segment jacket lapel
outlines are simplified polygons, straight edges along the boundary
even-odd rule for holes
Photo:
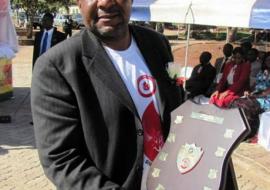
[[[57,44],[58,42],[57,38],[57,34],[56,30],[57,30],[54,26],[51,40],[51,47]]]
[[[93,34],[86,29],[82,32],[83,56],[84,57],[83,62],[89,74],[94,74],[102,81],[104,85],[114,93],[119,99],[122,103],[128,107],[128,109],[138,116],[137,110],[129,93],[125,85],[116,69],[114,68],[113,64],[100,43]]]
[[[36,42],[37,40],[36,49],[37,55],[36,56],[38,57],[40,53],[40,47],[43,34],[44,31],[43,30],[37,34],[37,38]]]
[[[152,46],[151,41],[147,35],[141,33],[134,28],[130,27],[133,37],[134,37],[138,47],[145,60],[145,62],[148,68],[155,79],[156,79],[160,97],[157,96],[159,105],[159,109],[162,121],[164,119],[163,116],[165,108],[165,93],[164,88],[166,88],[161,81],[164,80],[164,75],[162,70],[158,65],[157,63],[161,62],[161,61],[158,55],[159,55],[155,47]]]

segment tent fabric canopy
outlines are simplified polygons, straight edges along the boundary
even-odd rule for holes
[[[131,20],[144,21],[169,22],[176,23],[196,24],[205,25],[223,26],[238,27],[251,28],[270,29],[270,0],[134,0],[132,10]]]
[[[14,57],[16,52],[18,52],[18,43],[17,36],[14,25],[13,26],[12,19],[9,12],[10,10],[10,0],[0,0],[0,58],[4,57],[9,59]]]

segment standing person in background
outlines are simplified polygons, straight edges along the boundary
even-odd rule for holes
[[[86,28],[72,37],[48,51],[38,59],[34,69],[31,92],[31,102],[37,146],[41,162],[46,174],[58,189],[69,190],[88,190],[92,189],[113,190],[135,190],[146,189],[145,179],[151,163],[158,153],[169,133],[170,121],[170,112],[182,103],[179,87],[174,80],[170,78],[166,70],[168,62],[173,61],[171,49],[168,42],[164,36],[152,30],[128,24],[131,10],[132,0],[78,0],[77,2],[85,21]]]
[[[210,97],[211,95],[215,90],[217,85],[222,77],[224,69],[226,64],[231,61],[232,57],[233,47],[230,43],[226,43],[223,47],[223,51],[224,57],[220,57],[216,59],[215,64],[216,74],[215,78],[209,88],[206,94],[207,97]]]
[[[164,23],[158,22],[156,24],[156,31],[162,33],[164,32]]]
[[[50,13],[45,13],[42,19],[42,28],[41,32],[37,32],[35,36],[32,65],[34,66],[35,62],[39,56],[49,49],[50,48],[60,42],[66,39],[66,35],[64,33],[57,31],[57,29],[53,27],[53,20],[54,18],[52,14]]]
[[[218,85],[217,86],[216,91],[212,94],[210,99],[210,103],[213,103],[220,107],[226,107],[230,106],[231,102],[239,97],[244,95],[244,91],[248,90],[249,88],[250,65],[250,64],[246,62],[245,63],[243,51],[240,47],[236,47],[233,51],[233,57],[232,61],[225,66],[223,75]]]
[[[72,35],[72,28],[73,22],[71,17],[69,16],[65,21],[63,24],[63,30],[65,33],[67,38],[68,36],[71,37]]]

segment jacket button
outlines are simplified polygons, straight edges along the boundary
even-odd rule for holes
[[[138,128],[137,133],[138,136],[142,136],[143,134],[143,129],[139,129]]]

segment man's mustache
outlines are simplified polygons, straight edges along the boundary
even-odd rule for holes
[[[97,11],[97,15],[98,17],[103,15],[112,14],[121,14],[122,11],[121,10],[118,6],[111,6],[110,8],[106,9],[99,8]]]

